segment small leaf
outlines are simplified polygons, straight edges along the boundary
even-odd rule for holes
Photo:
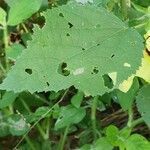
[[[138,110],[146,123],[150,128],[150,85],[148,84],[141,88],[136,98],[136,102]]]
[[[124,130],[118,131],[120,130],[116,127],[112,125],[111,125],[107,127],[106,132],[106,137],[109,142],[114,146],[120,147],[119,148],[124,150],[125,146],[124,142],[128,137],[129,136],[131,131],[127,129],[128,130]]]
[[[107,138],[103,137],[99,139],[94,143],[93,148],[95,150],[113,150],[113,146],[108,142]],[[92,150],[92,149],[91,148],[91,150]]]
[[[118,141],[117,143],[118,137],[117,136],[119,135],[119,131],[118,128],[112,125],[111,125],[107,127],[106,130],[106,135],[109,142],[114,146],[118,146]]]
[[[137,78],[134,78],[133,83],[131,87],[128,91],[129,92],[125,93],[121,91],[117,90],[117,94],[119,101],[120,104],[124,111],[129,110],[132,106],[134,99],[139,89],[139,83]]]
[[[14,43],[16,44],[14,44],[7,48],[6,53],[7,57],[13,60],[14,62],[16,60],[19,55],[20,57],[21,52],[22,54],[23,49],[26,49],[20,44]]]
[[[66,106],[62,107],[61,106],[61,111],[59,117],[56,122],[55,125],[56,130],[62,128],[63,128],[69,125],[79,123],[84,117],[86,113],[85,114],[85,109],[81,108],[77,108],[71,105]]]
[[[5,26],[6,22],[6,13],[0,6],[0,25]]]
[[[36,12],[38,11],[42,3],[42,0],[20,0],[22,1],[18,0],[6,0],[7,5],[8,4],[10,8],[8,18],[8,23],[6,24],[13,26],[18,24],[24,21],[30,17]]]
[[[31,123],[37,121],[38,120],[45,114],[49,111],[50,108],[48,107],[46,107],[42,106],[44,107],[40,107],[33,113],[25,116],[25,117],[28,123],[29,122]],[[48,113],[45,117],[45,118],[50,116],[51,114],[52,113]]]
[[[9,126],[9,130],[12,135],[14,135],[19,136],[24,134],[28,131],[29,127],[28,124],[27,124],[22,116],[18,115],[14,114],[16,115],[9,116],[11,117],[8,117],[7,122]]]
[[[83,99],[84,94],[82,93],[84,92],[78,91],[78,93],[72,97],[71,101],[72,105],[73,105],[77,108],[79,108]]]
[[[150,142],[147,141],[146,138],[145,138],[142,136],[138,134],[135,134],[131,135],[125,143],[126,147],[126,150],[150,150]]]
[[[10,105],[14,102],[18,95],[18,94],[13,93],[15,92],[6,92],[2,97],[2,99],[0,99],[0,109],[4,108]]]

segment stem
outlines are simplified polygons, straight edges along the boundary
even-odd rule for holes
[[[66,139],[69,128],[69,125],[68,125],[65,130],[64,135],[61,137],[59,146],[59,150],[63,150],[64,148],[64,146]]]
[[[21,23],[22,26],[26,33],[28,33],[28,29],[26,27],[24,23]]]
[[[142,117],[140,118],[139,118],[133,121],[131,127],[129,128],[133,128],[138,125],[142,123],[144,123],[144,121]]]
[[[25,139],[30,147],[31,149],[32,150],[36,150],[33,144],[28,136],[26,136]]]
[[[63,102],[64,97],[66,96],[69,91],[69,89],[67,89],[64,93],[60,100],[53,105],[46,113],[41,116],[42,117],[38,119],[30,128],[23,136],[21,139],[13,149],[14,150],[16,150],[20,144],[21,144],[24,139],[25,139],[26,135],[28,135],[29,132],[36,126],[39,121],[43,119],[46,115],[52,111],[54,107],[60,103],[62,100]]]
[[[50,125],[50,118],[47,118],[47,123],[46,132],[47,140],[49,137]]]
[[[121,8],[121,12],[124,20],[127,20],[128,18],[128,12],[129,8],[131,5],[131,4],[130,0],[120,0]]]
[[[2,71],[4,75],[5,77],[6,75],[6,71],[1,62],[0,64],[0,68]]]
[[[7,25],[5,22],[5,25],[3,27],[3,39],[4,43],[5,57],[5,63],[6,73],[8,70],[8,59],[6,54],[6,50],[8,47],[8,34],[7,29]]]
[[[47,138],[47,136],[40,125],[41,124],[37,124],[36,126],[43,139],[46,140]],[[21,97],[21,101],[26,110],[30,113],[32,113],[30,109],[23,99]]]
[[[133,116],[133,112],[132,107],[128,110],[128,114],[129,116],[127,126],[130,128],[132,126]]]
[[[92,104],[91,113],[91,117],[92,125],[93,133],[94,141],[97,137],[96,134],[97,130],[96,123],[96,112],[97,106],[98,96],[97,96],[95,97],[94,98]]]

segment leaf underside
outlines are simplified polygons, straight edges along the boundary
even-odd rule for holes
[[[103,76],[112,72],[115,76],[116,83],[115,87],[134,72],[137,69],[141,62],[143,45],[141,36],[133,29],[129,28],[115,16],[107,11],[103,8],[90,5],[69,4],[61,7],[51,9],[44,13],[46,20],[45,26],[41,29],[35,26],[33,37],[31,42],[28,42],[28,48],[22,53],[21,57],[17,60],[15,65],[11,70],[6,78],[0,87],[1,89],[5,89],[9,91],[21,92],[22,91],[27,90],[32,93],[37,91],[37,92],[53,90],[56,91],[67,88],[73,85],[82,91],[87,94],[94,95],[102,94],[109,90],[105,85]]]

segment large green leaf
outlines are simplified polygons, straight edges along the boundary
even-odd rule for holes
[[[136,98],[136,102],[138,110],[141,114],[144,120],[150,128],[150,85],[146,85],[141,89],[140,90]]]
[[[16,25],[24,21],[30,17],[36,12],[38,11],[42,3],[42,0],[5,0],[9,6],[10,8],[9,12],[8,23],[6,24],[11,25]]]
[[[147,141],[146,138],[145,138],[142,136],[138,134],[134,134],[130,136],[127,141],[125,141],[126,146],[126,150],[150,150],[150,142]]]
[[[115,87],[121,82],[133,73],[137,69],[141,62],[143,43],[141,36],[133,29],[128,28],[125,24],[112,14],[108,12],[103,8],[90,5],[69,4],[47,11],[44,15],[46,19],[46,25],[40,30],[37,26],[34,30],[33,40],[28,42],[28,48],[22,53],[21,57],[17,60],[15,65],[6,78],[0,88],[5,89],[9,91],[12,90],[16,92],[20,92],[24,90],[27,90],[31,92],[39,91],[47,91],[52,90],[57,91],[61,89],[65,89],[73,85],[85,93],[93,95],[102,94],[109,90],[105,85],[103,78],[104,74],[109,74],[113,79]]]

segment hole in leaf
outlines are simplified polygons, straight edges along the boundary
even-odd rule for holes
[[[98,42],[97,46],[101,45],[99,44]]]
[[[109,77],[110,76],[106,74],[102,76],[104,81],[104,85],[108,88],[111,89],[113,88],[113,80]]]
[[[112,54],[111,57],[112,58],[116,55]]]
[[[94,67],[94,68],[91,73],[92,74],[98,74],[99,70],[98,71],[97,67]]]
[[[68,34],[67,32],[66,36],[70,36],[69,32]]]
[[[96,67],[93,69],[93,71],[96,75],[99,71]]]
[[[85,49],[86,48],[82,48],[83,52]]]
[[[44,16],[39,16],[36,21],[40,28],[44,28],[42,27],[44,26],[46,21]]]
[[[59,13],[60,18],[61,17],[64,17],[63,13]]]
[[[49,83],[49,82],[46,82],[47,86],[51,85]]]
[[[64,76],[69,76],[70,72],[71,71],[67,70],[67,63],[63,62],[63,63],[59,65],[58,72],[60,74]]]
[[[69,28],[72,28],[73,26],[73,24],[69,22],[68,21]]]
[[[31,75],[32,73],[32,69],[26,68],[25,71],[27,74]]]

